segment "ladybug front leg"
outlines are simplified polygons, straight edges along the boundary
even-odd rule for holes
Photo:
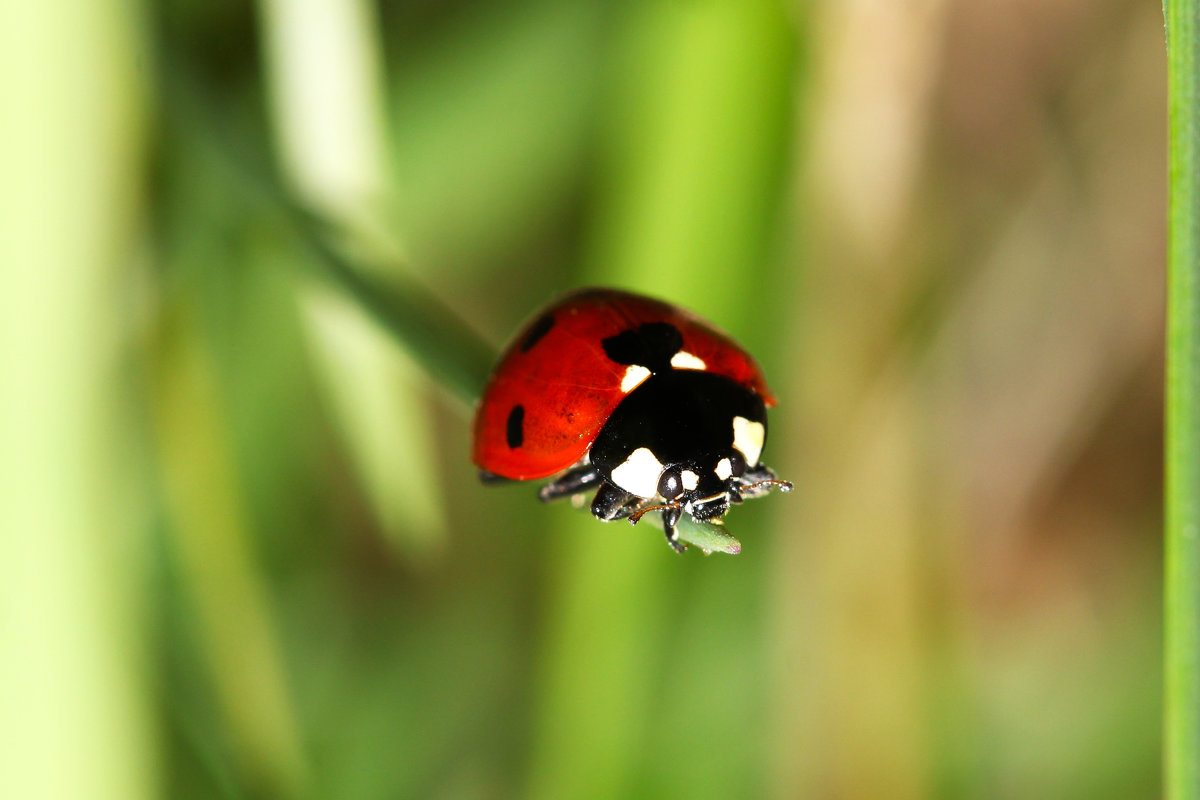
[[[640,498],[606,481],[600,487],[595,496],[591,505],[591,513],[598,519],[602,521],[611,521],[628,517],[641,502]]]
[[[761,465],[755,469],[746,473],[738,480],[731,498],[735,502],[739,502],[743,499],[751,499],[765,495],[775,488],[788,493],[793,488],[790,482],[778,479],[774,471],[764,465]]]
[[[580,466],[563,473],[559,478],[540,488],[538,495],[539,499],[543,502],[548,502],[577,494],[593,488],[600,480],[600,476],[592,466]]]
[[[681,516],[682,510],[679,506],[673,506],[667,508],[660,513],[667,542],[677,553],[681,553],[686,549],[685,545],[678,541],[676,526]]]

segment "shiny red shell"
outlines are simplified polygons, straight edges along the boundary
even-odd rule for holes
[[[491,377],[475,414],[472,461],[484,470],[506,478],[523,480],[549,477],[574,465],[584,456],[625,394],[620,387],[628,366],[608,359],[602,341],[648,322],[667,322],[682,332],[683,350],[704,361],[704,371],[726,376],[761,396],[768,407],[776,404],[754,359],[728,336],[695,315],[661,301],[613,289],[589,288],[572,291],[536,313],[508,346]],[[515,432],[512,417],[518,416]]]

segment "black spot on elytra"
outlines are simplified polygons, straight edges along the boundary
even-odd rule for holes
[[[521,352],[527,352],[537,344],[554,326],[556,321],[554,317],[550,315],[545,315],[538,320],[529,331],[521,343],[520,348]]]
[[[511,411],[507,419],[506,428],[506,438],[508,446],[513,449],[520,447],[523,443],[523,424],[525,411],[523,405],[515,405]]]
[[[644,366],[655,374],[670,369],[670,359],[683,347],[682,333],[673,325],[663,322],[651,322],[602,340],[602,344],[606,354],[610,359],[619,364]]]

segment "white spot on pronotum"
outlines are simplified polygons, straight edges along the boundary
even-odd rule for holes
[[[735,416],[733,420],[733,446],[744,455],[747,466],[751,468],[757,466],[763,447],[765,432],[763,424],[740,416]]]
[[[653,498],[658,493],[658,484],[663,465],[647,447],[635,449],[622,464],[612,470],[611,479],[619,487],[639,497],[647,499]]]
[[[699,482],[699,478],[697,474],[690,470],[684,470],[681,474],[681,480],[684,489],[690,491],[695,490]]]
[[[706,365],[703,360],[692,354],[682,350],[674,354],[670,362],[673,368],[681,369],[706,370]]]
[[[626,370],[622,380],[620,388],[623,393],[629,393],[651,375],[650,370],[643,366],[637,365],[631,365]]]
[[[732,466],[729,458],[722,458],[717,464],[714,470],[715,473],[718,478],[723,481],[728,480],[732,474]]]

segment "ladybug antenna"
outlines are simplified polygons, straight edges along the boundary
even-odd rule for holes
[[[665,504],[646,506],[637,510],[629,516],[630,523],[636,525],[644,515],[652,511],[659,510],[669,510],[676,509],[681,506],[677,503],[672,504]]]

